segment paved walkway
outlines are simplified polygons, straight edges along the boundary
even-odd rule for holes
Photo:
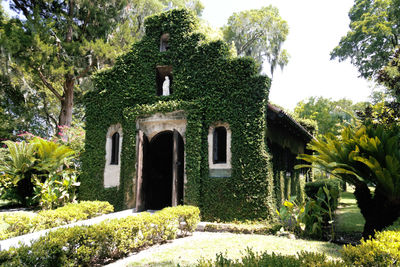
[[[84,225],[90,225],[98,223],[107,219],[123,218],[129,216],[135,216],[140,213],[137,213],[132,209],[121,211],[108,214],[86,220],[76,222],[71,224],[65,225],[58,227],[44,230],[25,235],[19,236],[5,240],[0,241],[0,250],[7,250],[11,247],[19,247],[21,243],[29,245],[33,241],[44,235],[48,232],[59,228],[63,228]],[[154,211],[149,211],[152,212]]]

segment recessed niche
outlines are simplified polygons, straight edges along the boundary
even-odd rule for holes
[[[173,80],[172,71],[172,66],[168,65],[164,66],[157,66],[156,69],[156,80],[157,90],[156,92],[158,96],[167,96],[171,94],[172,94],[172,84]]]
[[[160,52],[164,52],[168,50],[169,50],[169,37],[170,37],[168,33],[165,33],[161,36],[160,41]]]

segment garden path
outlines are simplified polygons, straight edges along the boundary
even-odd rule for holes
[[[340,244],[351,244],[355,245],[359,243],[362,236],[363,227],[365,223],[365,221],[357,205],[357,203],[353,193],[354,189],[348,186],[348,192],[341,192],[339,204],[337,209],[335,212],[335,243]]]

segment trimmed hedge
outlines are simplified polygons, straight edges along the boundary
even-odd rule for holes
[[[263,235],[274,234],[281,228],[281,225],[277,223],[262,221],[264,222],[248,222],[240,223],[242,222],[224,223],[209,223],[205,225],[204,232],[227,232],[239,234],[259,234]]]
[[[247,249],[246,253],[244,255],[241,259],[234,260],[226,258],[222,253],[216,254],[216,261],[202,259],[198,261],[197,267],[252,267],[256,266],[291,267],[300,267],[307,266],[312,267],[316,266],[323,267],[336,267],[343,266],[342,262],[334,262],[328,260],[325,254],[318,253],[308,252],[303,251],[297,254],[297,256],[276,254],[275,253],[269,254],[269,252],[257,253],[253,252],[251,249]]]
[[[0,251],[0,265],[6,266],[90,266],[104,264],[117,259],[127,256],[131,252],[137,251],[144,247],[164,242],[177,237],[177,235],[186,235],[194,230],[200,219],[199,215],[200,211],[197,207],[187,206],[180,206],[172,208],[167,208],[157,212],[153,216],[149,213],[141,213],[136,216],[130,216],[125,218],[108,220],[91,226],[79,226],[55,230],[40,238],[34,242],[29,246],[24,245],[18,248],[11,248],[9,251]]]
[[[113,206],[104,201],[82,201],[79,203],[70,203],[63,207],[52,210],[39,211],[37,215],[24,213],[7,213],[0,215],[0,220],[9,225],[7,229],[0,230],[0,240],[2,240],[17,236],[55,227],[72,223],[78,221],[88,219],[112,212],[114,211]]]

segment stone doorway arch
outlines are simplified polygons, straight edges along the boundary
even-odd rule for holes
[[[138,120],[137,124],[138,128],[137,145],[136,206],[136,211],[151,210],[157,210],[165,207],[183,204],[184,194],[185,175],[184,168],[185,164],[184,137],[180,134],[186,130],[186,119],[182,120],[181,116],[177,120],[176,113],[172,113],[173,117],[169,116],[167,120],[155,121],[154,116],[149,118]],[[150,131],[155,129],[159,131]]]

